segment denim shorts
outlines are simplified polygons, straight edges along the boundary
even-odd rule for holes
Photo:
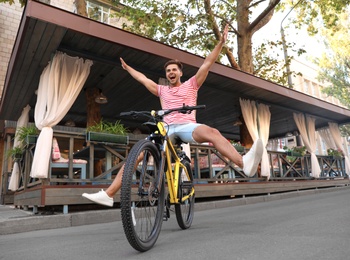
[[[172,142],[174,142],[176,138],[177,137],[181,139],[182,141],[183,142],[188,143],[192,143],[196,144],[197,143],[193,138],[193,132],[197,127],[201,125],[202,124],[196,123],[188,123],[184,124],[173,124],[166,127],[167,129],[168,135]]]

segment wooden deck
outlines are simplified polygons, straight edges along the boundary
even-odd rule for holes
[[[276,193],[313,189],[342,186],[349,186],[350,182],[348,178],[343,179],[313,180],[267,181],[241,182],[221,183],[199,184],[195,184],[196,194],[196,198],[207,199],[229,197],[227,198],[255,195],[264,195]],[[59,205],[63,206],[63,212],[67,214],[69,205],[82,205],[91,204],[91,202],[81,196],[85,191],[86,193],[96,192],[101,189],[105,189],[108,185],[42,185],[23,191],[16,192],[14,199],[14,205],[25,206],[33,206],[34,208],[42,206]],[[117,193],[114,198],[114,202],[119,202],[119,193]]]

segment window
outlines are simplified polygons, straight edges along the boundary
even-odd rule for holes
[[[109,24],[110,8],[99,3],[91,1],[87,1],[87,9],[88,17],[97,21],[103,22],[104,23]]]
[[[305,94],[309,94],[309,81],[305,80],[304,81],[304,92]]]

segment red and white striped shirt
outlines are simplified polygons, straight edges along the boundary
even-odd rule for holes
[[[158,94],[161,103],[162,109],[171,109],[184,106],[183,104],[190,106],[195,106],[197,103],[197,95],[199,87],[195,75],[188,80],[183,83],[178,87],[171,87],[162,85],[158,85]],[[164,121],[168,124],[177,124],[192,123],[196,123],[196,115],[194,110],[191,114],[184,114],[175,112],[165,116]]]

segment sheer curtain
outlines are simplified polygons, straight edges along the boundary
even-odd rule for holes
[[[240,103],[242,114],[248,130],[254,142],[259,138],[261,138],[264,146],[264,150],[261,165],[261,175],[270,178],[270,164],[267,153],[266,146],[268,141],[271,115],[268,106],[260,103],[257,108],[255,101],[240,99]]]
[[[315,118],[308,116],[306,116],[306,121],[304,114],[301,114],[293,113],[293,116],[304,143],[311,155],[311,171],[310,175],[313,177],[317,178],[320,176],[321,170],[315,153],[316,149],[315,123]]]
[[[15,135],[13,147],[18,147],[23,148],[23,144],[19,142],[17,134],[19,129],[23,127],[27,126],[29,119],[29,112],[31,108],[28,104],[27,106],[23,108],[21,115],[18,120],[17,122]],[[15,191],[18,189],[19,185],[19,174],[20,174],[19,170],[19,166],[17,161],[15,161],[13,167],[10,180],[9,183],[9,190]]]
[[[46,67],[41,75],[39,84],[37,101],[34,114],[36,127],[41,131],[37,141],[31,172],[31,177],[36,178],[47,178],[53,133],[52,127],[62,120],[73,104],[80,92],[90,72],[92,61],[88,60],[85,61],[78,57],[71,57],[61,52],[57,52],[50,63]]]
[[[329,122],[329,129],[337,148],[342,150],[344,155],[345,167],[346,174],[350,175],[350,164],[348,152],[347,143],[343,143],[342,140],[338,124]]]
[[[326,148],[326,149],[331,148],[335,149],[336,147],[335,143],[330,132],[329,128],[324,128],[319,130],[318,129],[319,134],[324,142],[325,142]]]
[[[265,176],[269,178],[270,178],[270,162],[268,156],[267,149],[266,149],[269,137],[269,133],[270,125],[271,114],[267,105],[262,104],[258,104],[258,111],[259,131],[259,135],[264,145],[264,150],[261,163],[261,176]]]

